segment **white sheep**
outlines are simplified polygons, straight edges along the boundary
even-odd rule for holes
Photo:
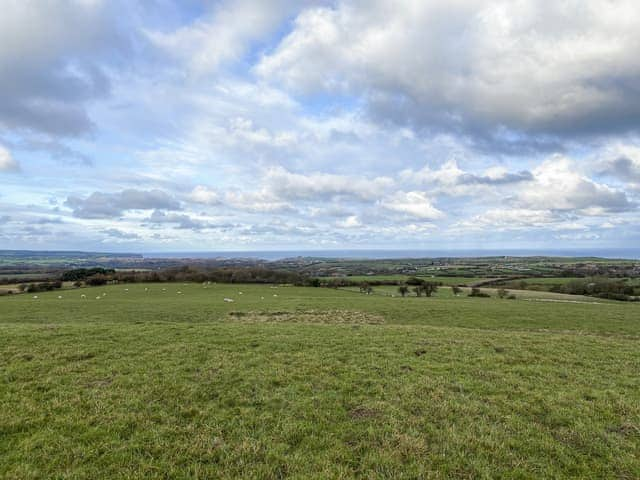
[[[64,298],[61,296],[56,297],[59,299],[60,299]]]
[[[97,296],[96,299],[96,300],[100,300],[102,297],[101,296]]]
[[[36,294],[34,297],[33,295],[33,299],[38,299],[38,297]]]
[[[179,295],[183,293],[180,291],[177,292],[178,296]]]
[[[230,298],[224,298],[224,302],[228,302],[229,303],[234,302],[234,300]]]
[[[84,294],[82,294],[81,297],[82,299],[86,299],[86,295]]]
[[[278,295],[276,294],[274,294],[273,297],[278,297]]]

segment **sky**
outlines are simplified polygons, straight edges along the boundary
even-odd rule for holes
[[[310,249],[513,249],[630,248],[640,242],[640,12],[636,0],[490,0],[219,0],[0,0],[0,249],[69,249],[130,252]]]

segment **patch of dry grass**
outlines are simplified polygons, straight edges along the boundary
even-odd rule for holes
[[[257,312],[253,311],[245,312],[235,311],[229,313],[227,318],[236,321],[256,323],[272,322],[273,323],[292,323],[321,324],[334,325],[338,324],[347,325],[376,325],[385,323],[385,319],[380,315],[369,312],[342,310],[329,310],[325,311],[315,310],[306,310],[308,311],[285,312]]]

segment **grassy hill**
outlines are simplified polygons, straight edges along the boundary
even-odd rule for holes
[[[640,478],[640,305],[608,302],[569,303],[454,297],[446,287],[434,298],[401,298],[342,290],[250,285],[140,284],[63,291],[0,297],[0,478]]]

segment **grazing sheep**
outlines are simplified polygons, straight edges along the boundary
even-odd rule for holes
[[[59,299],[60,299],[64,298],[61,296],[56,297]]]
[[[38,297],[36,294],[34,297],[33,295],[33,299],[38,299]]]
[[[278,297],[278,295],[276,294],[274,294],[273,297]]]
[[[261,300],[264,300],[266,298],[263,296],[262,295]]]
[[[234,300],[230,298],[224,298],[224,302],[230,302],[228,303],[234,302]]]
[[[238,291],[239,295],[243,295],[243,292],[240,291],[239,293]]]
[[[82,299],[86,299],[86,295],[84,294],[82,294],[81,297]]]
[[[96,299],[96,300],[100,300],[102,297],[101,296],[97,296]]]
[[[127,292],[130,290],[127,288],[125,288],[124,291]]]
[[[180,291],[177,292],[178,296],[179,295],[183,293]]]

